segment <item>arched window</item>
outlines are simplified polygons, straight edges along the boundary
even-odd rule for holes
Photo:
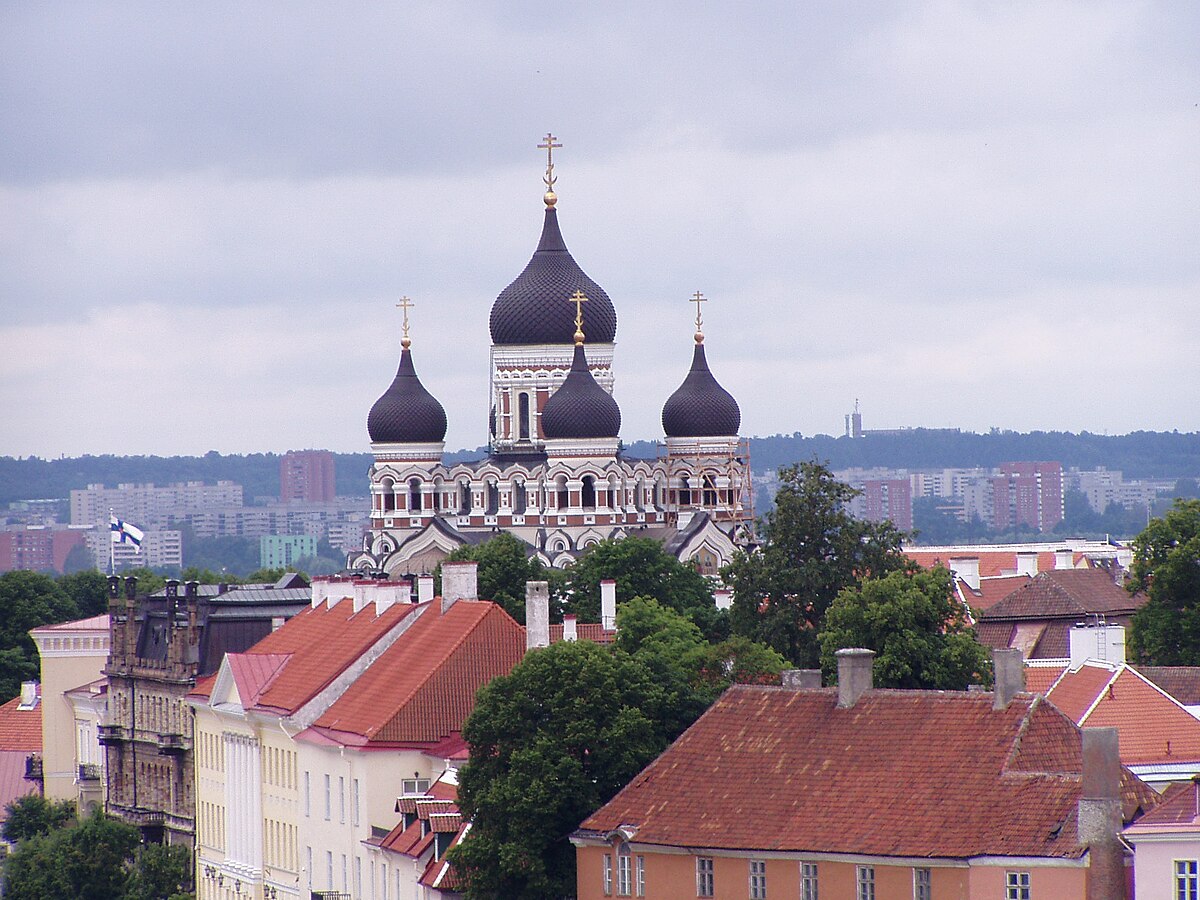
[[[489,479],[486,483],[486,515],[495,515],[499,507],[499,491],[496,479]]]
[[[442,510],[443,500],[444,484],[442,478],[435,478],[432,499],[434,512]]]
[[[619,501],[619,492],[620,488],[617,476],[614,474],[609,476],[607,494],[607,506],[611,509],[615,510],[619,507],[625,504]]]
[[[645,482],[643,477],[639,476],[636,482],[634,501],[635,509],[639,512],[644,511],[645,490]]]
[[[395,504],[394,481],[389,477],[383,480],[381,486],[383,491],[382,498],[382,511],[387,512],[395,511]]]
[[[409,480],[408,487],[408,508],[410,512],[420,512],[422,508],[421,487],[421,483],[418,478],[414,477]]]
[[[471,511],[472,502],[470,481],[464,480],[459,483],[460,515],[469,515]]]
[[[703,478],[703,504],[707,507],[715,507],[717,504],[717,491],[713,479],[711,475],[705,475]]]
[[[519,440],[527,442],[530,438],[530,410],[529,395],[523,391],[518,396]]]
[[[584,509],[594,510],[596,506],[596,495],[595,482],[593,476],[589,475],[585,475],[582,480],[582,505]]]
[[[678,502],[680,506],[688,506],[692,504],[692,499],[690,485],[690,479],[686,476],[682,476],[680,480],[680,486]]]
[[[517,515],[521,515],[525,513],[527,505],[526,489],[525,482],[519,478],[515,478],[512,483],[513,497],[512,503],[513,513]]]
[[[557,508],[561,511],[567,509],[569,505],[569,497],[566,476],[560,475],[555,478],[556,502]]]

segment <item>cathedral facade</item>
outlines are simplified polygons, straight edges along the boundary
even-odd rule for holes
[[[681,385],[667,398],[661,414],[665,440],[654,458],[634,458],[623,452],[619,438],[621,414],[613,395],[617,318],[613,302],[573,259],[560,232],[551,153],[556,144],[548,135],[544,222],[537,247],[523,271],[497,296],[490,313],[491,350],[489,452],[482,460],[445,465],[442,460],[447,422],[444,409],[417,376],[407,322],[407,301],[399,367],[393,382],[371,408],[367,423],[374,462],[370,470],[371,528],[361,552],[349,555],[348,567],[399,576],[428,572],[458,546],[481,543],[502,530],[520,538],[544,564],[562,568],[599,540],[637,534],[660,540],[668,551],[709,575],[731,560],[735,547],[747,538],[752,520],[748,443],[739,437],[740,411],[735,399],[716,382],[706,358],[698,292],[693,363]]]

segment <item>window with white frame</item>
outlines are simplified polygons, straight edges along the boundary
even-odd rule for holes
[[[402,786],[403,794],[408,795],[423,795],[428,792],[430,785],[430,779],[426,778],[408,778],[402,780]]]
[[[818,893],[818,864],[814,862],[801,862],[800,867],[800,900],[819,900]]]
[[[696,875],[697,897],[709,898],[714,896],[714,860],[710,857],[696,857]]]
[[[636,896],[641,897],[645,897],[645,857],[641,855],[637,855],[635,862],[635,880]]]
[[[856,883],[857,889],[856,894],[857,900],[875,900],[876,896],[875,889],[875,872],[873,866],[856,866]]]
[[[1174,860],[1174,900],[1200,900],[1200,861],[1194,859],[1190,860]]]
[[[611,896],[612,892],[613,874],[613,863],[611,854],[607,853],[603,855],[602,866],[602,876],[603,892],[605,896]]]
[[[1031,884],[1029,872],[1015,872],[1011,871],[1006,873],[1006,900],[1031,900]]]
[[[913,872],[914,880],[914,900],[932,900],[931,879],[931,870],[928,868],[914,868]]]
[[[767,882],[765,860],[749,860],[749,892],[751,900],[767,900]]]
[[[311,775],[309,771],[305,769],[304,774],[304,812],[306,817],[311,815]]]
[[[324,774],[324,819],[327,821],[331,820],[331,776],[328,774]]]
[[[346,808],[345,781],[344,776],[339,776],[338,783],[339,819],[340,824],[344,824],[346,820]]]
[[[360,804],[360,798],[359,779],[355,778],[352,781],[353,800],[352,805],[352,825],[358,827],[360,820],[359,810]]]
[[[632,871],[630,851],[627,844],[623,842],[617,847],[617,896],[631,896],[632,890]]]

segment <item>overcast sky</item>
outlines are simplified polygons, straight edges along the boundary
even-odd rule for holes
[[[551,130],[565,146],[555,156],[561,228],[575,259],[611,296],[619,314],[616,385],[625,441],[660,437],[660,408],[690,364],[693,291],[704,291],[710,367],[743,408],[743,435],[837,433],[858,397],[866,428],[912,426],[1109,432],[1200,429],[1200,4],[1193,2],[833,3],[408,3],[0,4],[0,455],[245,453],[309,447],[367,451],[366,414],[396,370],[402,294],[412,297],[413,355],[423,382],[448,410],[450,450],[487,441],[489,306],[533,253],[542,223],[542,135]]]

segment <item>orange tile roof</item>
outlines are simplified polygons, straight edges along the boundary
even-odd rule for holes
[[[265,688],[270,686],[286,664],[292,658],[290,654],[242,653],[228,654],[229,667],[237,688],[240,699],[244,707],[256,705]]]
[[[1025,670],[1025,689],[1031,693],[1046,694],[1066,669],[1066,665],[1046,666],[1027,666]]]
[[[1074,722],[1079,723],[1086,713],[1117,674],[1115,668],[1101,665],[1089,665],[1085,664],[1078,669],[1066,672],[1046,695],[1049,700]],[[1122,741],[1122,753],[1126,749]]]
[[[851,709],[836,708],[836,691],[734,685],[665,752],[579,828],[582,836],[604,835],[622,824],[634,826],[639,844],[759,851],[820,852],[963,859],[983,855],[1077,858],[1084,852],[1076,836],[1076,806],[1081,794],[1081,738],[1079,729],[1043,698],[1021,693],[1003,710],[992,710],[992,694],[876,690],[865,693]],[[1129,819],[1137,807],[1153,805],[1156,794],[1126,772],[1124,812]]]
[[[1200,762],[1200,719],[1195,718],[1176,701],[1129,666],[1123,666],[1092,711],[1079,724],[1091,727],[1113,726],[1119,728],[1121,760],[1127,765]]]
[[[1127,833],[1175,831],[1184,831],[1195,832],[1200,831],[1200,776],[1194,776],[1189,783],[1174,786],[1165,793],[1162,802],[1127,829]]]
[[[599,644],[610,644],[615,642],[616,634],[615,630],[605,630],[600,623],[577,623],[577,639]],[[549,629],[549,639],[551,644],[562,642],[564,628],[563,624],[550,624]]]
[[[42,705],[40,701],[30,710],[19,710],[20,699],[19,695],[0,706],[0,751],[42,752]]]
[[[312,724],[330,736],[356,736],[374,743],[405,743],[440,741],[459,731],[473,707],[476,690],[493,678],[510,672],[526,651],[523,630],[501,607],[487,601],[458,601],[443,614],[435,605],[423,614]]]
[[[950,569],[950,558],[978,558],[981,578],[1014,575],[1017,570],[1017,550],[971,550],[963,546],[951,554],[944,550],[924,551],[916,548],[903,550],[905,554],[923,568],[933,568],[936,564]],[[1039,573],[1055,569],[1056,557],[1054,551],[1038,551],[1037,556],[1037,569]],[[1073,553],[1073,566],[1087,559],[1085,554],[1077,551]]]
[[[1041,572],[1027,583],[979,615],[981,620],[1071,618],[1095,614],[1131,614],[1144,604],[1145,596],[1132,596],[1114,581],[1105,569],[1070,569]]]

